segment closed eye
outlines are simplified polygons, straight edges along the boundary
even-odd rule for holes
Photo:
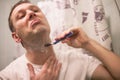
[[[34,12],[39,12],[39,9],[33,9]]]
[[[20,19],[21,19],[26,15],[23,13],[19,13],[17,18]]]
[[[31,9],[33,12],[39,12],[41,10],[36,6],[32,6]]]

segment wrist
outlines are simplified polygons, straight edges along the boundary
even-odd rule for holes
[[[81,47],[89,51],[93,45],[94,44],[94,40],[90,39],[85,43],[84,43],[83,47]]]

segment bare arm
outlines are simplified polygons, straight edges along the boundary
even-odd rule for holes
[[[92,75],[91,80],[114,80],[110,74],[103,65],[99,65],[95,70]]]
[[[58,39],[63,37],[63,36],[71,31],[75,34],[73,36],[69,38],[64,40],[63,43],[66,43],[70,46],[77,48],[83,48],[89,51],[97,58],[102,62],[104,66],[101,66],[101,68],[96,69],[94,73],[93,72],[93,76],[94,78],[98,76],[98,75],[101,76],[102,74],[104,78],[105,76],[103,74],[107,73],[106,74],[107,77],[109,77],[108,79],[112,77],[116,80],[120,80],[120,56],[118,56],[118,55],[114,53],[109,50],[108,50],[92,39],[88,37],[84,31],[80,28],[72,28],[67,31],[63,32],[63,34],[55,39]]]
[[[90,40],[89,42],[85,47],[85,49],[93,53],[93,55],[99,59],[101,62],[102,60],[102,62],[106,68],[110,73],[113,77],[114,78],[117,80],[120,80],[120,57],[116,54],[114,53],[109,50],[108,50],[95,41],[94,40]]]
[[[85,47],[86,50],[88,50],[93,53],[93,55],[99,59],[101,62],[102,60],[102,62],[106,68],[110,73],[116,80],[120,80],[120,67],[119,69],[120,65],[120,57],[116,54],[112,52],[111,51],[106,49],[95,41],[94,40],[90,40],[89,42]]]

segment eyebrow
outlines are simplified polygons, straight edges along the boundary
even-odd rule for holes
[[[34,7],[39,9],[39,7],[35,5],[30,5],[26,8],[31,9]],[[24,9],[22,9],[18,10],[15,14],[17,18],[17,14],[22,13]]]
[[[35,5],[30,5],[29,8],[35,7],[39,9],[39,7]]]
[[[26,8],[28,8],[32,9],[30,8],[35,7],[39,9],[36,5],[31,5]],[[20,12],[25,9],[22,9],[17,12],[18,13]]]

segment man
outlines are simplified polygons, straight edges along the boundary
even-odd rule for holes
[[[26,50],[26,54],[25,54],[13,62],[3,70],[0,73],[0,79],[7,80],[58,80],[86,80],[90,79],[95,80],[120,80],[120,75],[119,77],[120,71],[119,65],[120,66],[119,60],[120,62],[120,57],[114,54],[110,51],[104,48],[99,44],[93,40],[88,37],[81,28],[72,28],[64,32],[59,36],[55,39],[57,40],[62,38],[67,34],[72,31],[73,32],[73,36],[62,41],[63,43],[67,43],[70,46],[77,48],[83,48],[89,51],[97,58],[103,63],[103,65],[99,63],[95,60],[88,56],[84,54],[77,55],[74,53],[73,55],[72,53],[66,54],[60,54],[56,55],[52,47],[52,46],[47,47],[43,46],[48,43],[52,43],[49,37],[50,29],[50,27],[44,15],[38,7],[34,5],[27,1],[20,1],[15,5],[10,14],[9,19],[9,23],[12,34],[13,39],[18,43],[21,43]]]

